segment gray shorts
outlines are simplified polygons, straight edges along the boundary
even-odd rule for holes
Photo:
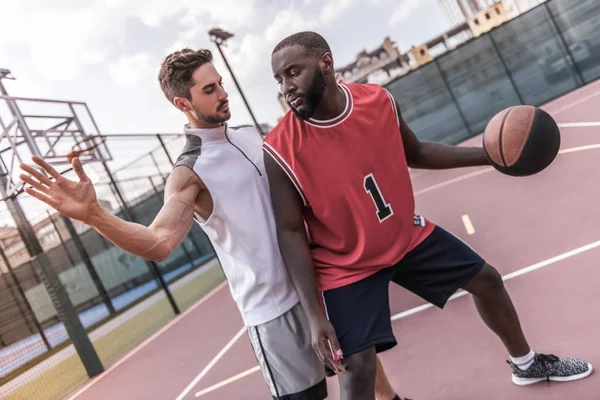
[[[311,337],[307,319],[299,302],[290,310],[276,319],[261,325],[249,327],[248,331],[250,340],[263,375],[274,399],[305,400],[321,400],[327,398],[327,390],[324,365],[319,359],[311,344]]]

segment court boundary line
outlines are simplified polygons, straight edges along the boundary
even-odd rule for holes
[[[130,358],[159,336],[178,322],[219,291],[220,289],[228,284],[226,280],[183,313],[174,319],[149,338],[147,339],[102,373],[89,382],[66,400],[73,400]],[[477,171],[450,179],[431,186],[414,193],[415,196],[476,176],[480,175],[487,172],[493,171],[494,167],[487,167]],[[222,356],[239,338],[245,329],[244,327],[225,347],[217,355],[202,371],[196,378],[196,383],[199,381],[198,376],[204,373],[200,378],[207,374]],[[579,146],[559,151],[559,154],[564,154],[584,150],[600,148],[600,144]],[[430,308],[433,305],[425,304],[406,311],[404,313],[412,312],[407,316]],[[595,123],[584,123],[564,123],[558,125],[573,124],[578,124],[578,127],[593,127]],[[459,292],[452,296],[449,301],[467,294],[469,292]],[[392,321],[402,318],[397,314],[392,317]],[[598,241],[595,247],[600,246],[600,241]],[[187,386],[193,388],[191,384]],[[176,400],[180,400],[179,396]]]
[[[600,247],[600,240],[588,244],[547,259],[523,268],[501,276],[503,281],[507,281],[515,278],[546,267],[596,248]],[[424,304],[396,314],[391,317],[392,322],[426,310],[435,306],[430,303]],[[467,295],[470,293],[461,289],[449,298],[448,302]]]
[[[176,400],[182,400],[196,385],[216,364],[225,354],[238,340],[247,330],[245,326],[236,333],[236,334],[218,353],[204,368],[181,393],[177,396]]]
[[[586,252],[600,247],[600,240],[599,240],[552,257],[520,269],[502,276],[502,281],[508,281],[535,271],[555,264],[559,262]],[[261,368],[257,365],[254,367],[250,368],[243,372],[223,380],[206,388],[199,390],[195,396],[198,397],[205,395],[234,382],[259,370]],[[396,314],[390,317],[392,322],[420,313],[436,306],[430,303],[427,303]],[[449,298],[448,302],[469,295],[470,293],[461,289]],[[178,398],[175,400],[182,400],[182,398]]]
[[[67,400],[73,400],[82,394],[99,381],[105,377],[157,338],[169,329],[175,325],[201,305],[216,294],[219,291],[229,283],[225,280],[201,299],[191,306],[184,312],[177,316],[162,328],[144,341],[108,368],[70,396],[66,397]]]
[[[519,276],[555,263],[564,259],[599,246],[600,246],[600,240],[581,247],[529,266],[506,275],[502,277],[503,281],[512,279]],[[485,167],[485,168],[463,175],[438,183],[421,190],[414,193],[415,198],[418,195],[473,177],[495,170],[493,167]],[[396,314],[391,317],[392,322],[431,308],[434,305],[427,303],[409,310]],[[580,151],[600,148],[600,144],[591,144],[567,148],[559,151],[559,154],[566,154]],[[450,297],[448,301],[470,294],[464,291],[459,291]],[[214,390],[226,385],[217,386],[224,381],[216,384]],[[200,392],[207,391],[207,387]],[[518,272],[522,272],[518,275],[514,275]],[[213,367],[212,367],[205,372],[207,373]],[[587,246],[592,246],[588,250]],[[181,400],[180,397],[175,400]],[[206,392],[204,394],[210,393]]]

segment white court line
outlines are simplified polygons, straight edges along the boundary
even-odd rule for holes
[[[595,248],[600,247],[600,240],[595,242],[588,244],[537,263],[513,272],[505,275],[502,278],[503,281],[507,281],[545,267],[549,266],[558,262],[577,255],[586,252]],[[259,370],[259,366],[254,367],[242,373],[232,377],[196,393],[196,398],[204,395],[233,382],[241,378]],[[419,313],[435,306],[430,303],[424,304],[394,315],[390,319],[394,321]],[[451,301],[469,294],[468,292],[461,290],[450,297],[448,301]],[[206,373],[209,366],[202,372]],[[180,400],[184,397],[180,397],[176,400]]]
[[[578,101],[571,102],[555,110],[549,110],[548,112],[551,114],[555,115],[570,109],[574,107],[591,99],[600,95],[600,90],[589,95],[577,100]],[[600,82],[597,82],[592,85],[595,85],[596,83],[600,83]],[[546,106],[548,105],[544,106],[542,107],[548,107]]]
[[[480,169],[473,172],[450,179],[414,192],[414,196],[418,196],[437,189],[471,178],[480,175],[491,172],[496,170],[492,167],[484,167]],[[589,145],[586,145],[563,149],[558,152],[559,155],[564,154],[587,150],[596,149],[600,148],[600,144],[593,144]]]
[[[232,377],[214,385],[196,393],[194,397],[199,397],[209,393],[217,389],[226,385],[234,382],[242,378],[255,372],[260,371],[260,366],[256,366],[245,371]]]
[[[502,280],[506,281],[556,263],[563,260],[588,251],[600,246],[600,241],[594,242],[545,260],[513,272],[502,276]],[[398,320],[423,311],[435,306],[428,302],[427,304],[422,305],[394,315],[391,317],[392,321]],[[450,297],[449,301],[470,294],[463,290],[461,290]]]
[[[517,273],[522,274],[527,273],[535,269],[540,268],[545,266],[590,249],[600,245],[600,241],[563,254],[558,256],[507,275],[503,279],[505,280],[514,278]],[[426,188],[422,190],[415,192],[415,196],[426,193],[433,190],[473,177],[495,170],[492,166],[477,171],[454,178]],[[392,321],[403,318],[408,316],[425,310],[434,306],[428,303],[392,316]],[[568,153],[592,149],[600,148],[600,144],[595,144],[559,150],[559,154],[563,154]],[[459,291],[452,296],[449,300],[464,296],[469,292]],[[207,366],[203,371],[205,375],[214,365]],[[187,387],[191,389],[192,385]]]
[[[239,338],[245,329],[244,327],[221,351],[203,370],[189,386],[180,395],[176,400],[182,400],[185,395],[193,388],[201,378],[207,374],[222,356]],[[488,167],[477,171],[451,179],[429,187],[414,193],[415,196],[461,181],[473,177],[495,170],[493,167]],[[400,319],[405,317],[432,307],[431,303],[423,305],[393,316],[392,320]],[[574,152],[596,148],[600,148],[600,144],[595,145],[581,146],[560,151],[559,154]],[[461,291],[452,296],[450,300],[466,295],[468,293]],[[226,383],[221,382],[219,385],[224,386]],[[525,270],[533,267],[536,265],[523,269]],[[551,262],[553,263],[559,260],[558,259]],[[595,246],[600,245],[600,241]],[[547,260],[541,263],[549,261]]]
[[[247,330],[244,326],[225,346],[198,375],[184,390],[175,400],[182,400],[193,388],[212,368],[223,356]]]
[[[475,229],[470,219],[470,217],[466,214],[462,216],[462,220],[465,227],[466,231],[468,235],[472,235],[475,233]]]
[[[92,380],[73,395],[67,399],[69,400],[73,400],[84,392],[119,366],[126,361],[167,330],[176,324],[182,319],[218,292],[219,290],[227,285],[227,280],[214,289],[183,313],[178,316],[153,335],[143,342],[122,358],[116,363]]]

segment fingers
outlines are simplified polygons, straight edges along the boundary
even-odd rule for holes
[[[344,372],[345,370],[344,366],[342,365],[340,361],[335,359],[331,348],[329,344],[329,340],[325,336],[320,339],[315,347],[315,350],[322,363],[336,373]]]
[[[30,187],[27,187],[23,190],[31,196],[43,202],[56,209],[57,209],[59,204],[56,200],[49,197]]]
[[[43,168],[49,175],[56,179],[60,178],[60,175],[57,170],[41,158],[37,156],[32,156],[32,160],[37,164]]]
[[[341,349],[341,347],[337,339],[337,337],[334,331],[330,332],[328,332],[327,339],[328,337],[330,347],[333,354],[332,356],[333,356],[336,361],[342,359],[343,357],[343,353]]]
[[[44,184],[43,183],[33,179],[31,176],[20,174],[19,177],[21,180],[30,185],[38,191],[46,195],[48,195],[50,191],[48,187]]]
[[[52,182],[49,178],[34,168],[28,165],[24,164],[20,164],[20,169],[28,173],[39,181],[45,185],[50,186]],[[24,180],[23,177],[25,175],[20,175],[20,178]]]
[[[74,171],[80,180],[84,182],[89,182],[90,180],[88,176],[86,174],[82,166],[80,159],[76,156],[72,161],[71,165],[72,165]]]

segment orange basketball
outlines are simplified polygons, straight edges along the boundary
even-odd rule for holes
[[[494,168],[507,175],[514,176],[527,176],[539,173],[546,168],[553,162],[559,151],[561,140],[559,127],[553,118],[546,112],[536,107],[524,105],[507,108],[500,112],[491,119],[484,132],[483,139],[483,147],[488,160]]]

